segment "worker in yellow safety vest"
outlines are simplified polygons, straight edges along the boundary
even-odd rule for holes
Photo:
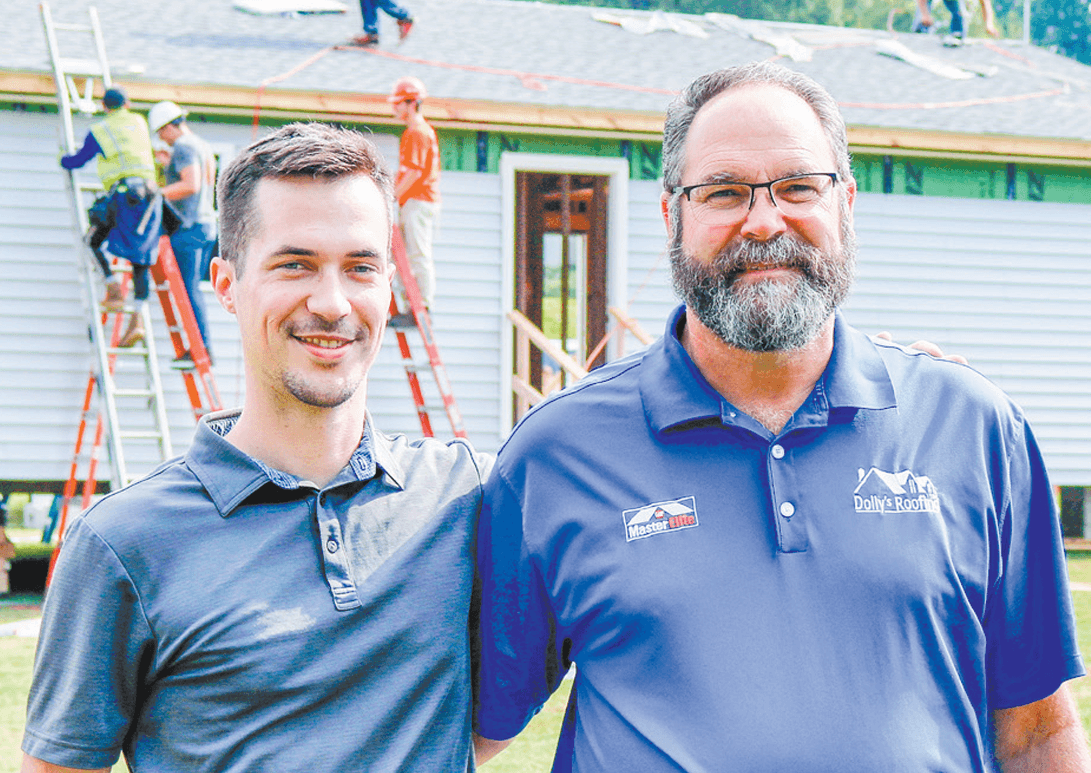
[[[70,170],[82,167],[94,158],[105,193],[97,198],[88,213],[90,226],[86,239],[105,277],[106,291],[103,310],[114,312],[124,310],[124,298],[106,252],[129,261],[133,268],[134,295],[138,305],[130,317],[129,324],[118,345],[122,347],[131,347],[145,338],[142,309],[149,295],[149,266],[155,262],[162,220],[162,203],[157,191],[153,153],[148,125],[144,118],[128,109],[128,99],[120,88],[110,88],[103,95],[106,117],[92,125],[85,138],[82,148],[74,154],[61,156],[60,164]]]

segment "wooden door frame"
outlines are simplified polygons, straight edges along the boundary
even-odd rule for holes
[[[501,267],[502,273],[499,347],[501,354],[500,415],[499,438],[506,438],[512,425],[511,377],[513,353],[511,328],[505,316],[511,308],[514,295],[515,243],[516,172],[568,173],[605,176],[609,178],[607,269],[607,307],[614,305],[624,307],[626,298],[627,264],[628,252],[629,162],[623,158],[580,156],[510,152],[506,151],[500,157],[501,199]],[[607,349],[609,360],[617,356],[616,341],[611,341]]]

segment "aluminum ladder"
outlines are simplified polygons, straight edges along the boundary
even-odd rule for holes
[[[134,312],[132,305],[117,313],[100,311],[99,271],[84,237],[88,228],[87,208],[96,194],[102,191],[101,183],[82,180],[74,170],[62,170],[72,211],[83,304],[93,356],[84,396],[73,457],[58,513],[58,536],[62,540],[69,507],[82,480],[82,509],[89,506],[99,480],[98,465],[102,447],[108,449],[110,488],[119,489],[174,455],[149,305],[141,307],[146,335],[144,343],[126,349],[117,346],[127,311]],[[94,114],[96,83],[104,90],[112,85],[98,13],[89,6],[87,23],[55,23],[48,4],[42,2],[40,10],[57,92],[62,147],[68,155],[76,151],[73,114]],[[208,356],[200,336],[185,287],[166,236],[160,238],[159,257],[150,272],[176,356],[191,351],[194,366],[181,372],[195,418],[222,407]],[[60,37],[67,43],[92,56],[81,58],[61,55]],[[127,262],[114,268],[122,274],[122,290],[128,290]],[[89,444],[86,439],[93,419],[95,427]]]

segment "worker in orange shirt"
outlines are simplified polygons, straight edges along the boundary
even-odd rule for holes
[[[400,140],[398,169],[395,194],[400,208],[400,225],[409,265],[426,307],[430,308],[434,299],[435,285],[435,273],[433,259],[433,235],[440,208],[439,180],[440,174],[440,161],[437,137],[433,128],[425,120],[421,112],[421,105],[427,93],[423,83],[415,77],[407,76],[397,80],[388,99],[392,105],[394,113],[407,127]]]

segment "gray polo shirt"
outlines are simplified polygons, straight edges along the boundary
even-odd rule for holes
[[[23,744],[28,754],[65,767],[109,767],[123,749],[133,771],[338,771],[465,771],[471,768],[468,612],[473,574],[472,544],[487,461],[463,442],[414,441],[367,430],[349,464],[324,489],[269,468],[222,439],[238,415],[221,413],[203,419],[189,452],[135,484],[106,497],[69,527],[46,602]]]

